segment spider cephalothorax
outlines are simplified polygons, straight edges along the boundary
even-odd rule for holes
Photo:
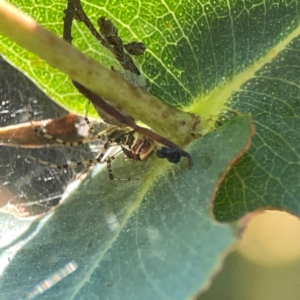
[[[130,131],[130,132],[120,138],[118,141],[124,153],[128,158],[136,160],[140,160],[142,161],[147,159],[154,151],[156,147],[156,143],[152,140],[134,131]]]

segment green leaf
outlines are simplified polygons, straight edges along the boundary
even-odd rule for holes
[[[97,17],[103,15],[113,20],[125,41],[139,40],[144,42],[148,47],[145,57],[136,59],[151,87],[151,92],[163,100],[185,110],[197,113],[209,131],[213,129],[218,115],[222,113],[224,122],[241,113],[252,113],[257,132],[250,150],[229,173],[221,187],[214,204],[214,213],[219,221],[227,222],[238,219],[246,213],[264,207],[283,209],[299,215],[299,179],[300,175],[299,152],[300,139],[299,130],[300,111],[298,59],[299,45],[299,1],[279,2],[270,1],[256,2],[246,0],[233,2],[223,1],[214,1],[180,3],[176,1],[165,1],[161,3],[132,1],[122,4],[110,1],[101,7],[97,1],[84,3],[84,8],[95,24]],[[8,39],[0,38],[1,49],[8,58],[32,77],[51,95],[73,110],[84,111],[84,105],[80,97],[74,97],[74,90],[66,77],[51,69],[33,55],[14,45]],[[63,12],[66,4],[62,2],[48,3],[44,1],[41,5],[34,2],[13,2],[23,10],[34,16],[36,20],[54,32],[61,36]],[[111,56],[99,46],[82,24],[74,23],[74,44],[79,48],[108,66],[116,65]],[[212,149],[221,154],[232,146],[225,140]],[[194,193],[200,184],[190,188]],[[196,164],[197,172],[202,172],[201,168]],[[202,153],[201,147],[195,152]],[[237,133],[231,131],[232,137]]]
[[[123,182],[109,181],[106,168],[99,172],[94,172],[60,207],[38,222],[29,223],[27,219],[22,221],[5,214],[0,215],[2,235],[8,230],[9,224],[14,224],[15,236],[11,235],[10,241],[2,241],[2,260],[10,256],[11,263],[6,269],[1,282],[1,294],[4,299],[12,299],[33,294],[36,284],[65,266],[69,261],[75,261],[78,266],[77,270],[40,297],[40,299],[91,299],[95,297],[118,299],[161,299],[165,298],[182,299],[194,294],[205,287],[209,277],[219,264],[224,252],[235,242],[236,236],[230,225],[220,225],[210,217],[210,213],[215,187],[230,165],[247,147],[252,130],[251,118],[246,115],[234,119],[218,130],[191,144],[187,149],[193,157],[195,163],[191,169],[186,169],[186,161],[182,161],[179,165],[172,165],[154,157],[144,162],[126,162],[120,157],[114,165],[114,172],[122,178],[139,176],[142,180]],[[22,250],[14,254],[13,249],[21,246]],[[229,145],[225,150],[218,146],[225,143]],[[18,280],[12,280],[17,272]]]
[[[298,64],[299,60],[297,52],[300,48],[300,40],[298,36],[285,46],[283,51],[270,63],[266,64],[256,72],[254,78],[242,85],[239,92],[233,93],[229,110],[236,110],[240,112],[250,112],[255,116],[256,132],[251,149],[230,171],[226,179],[221,186],[215,203],[214,212],[219,220],[226,222],[238,219],[246,213],[263,207],[286,210],[299,216],[300,187],[299,183],[300,177],[300,140],[299,131],[300,127],[299,70]],[[228,193],[234,189],[235,193]]]
[[[138,40],[143,41],[148,49],[145,56],[137,59],[146,78],[151,81],[151,91],[162,99],[180,107],[185,107],[208,94],[218,86],[235,80],[237,89],[243,82],[238,79],[238,74],[254,66],[258,58],[265,57],[270,57],[269,51],[280,44],[283,39],[290,39],[298,25],[299,19],[297,12],[297,1],[292,1],[288,4],[281,2],[275,5],[273,1],[268,1],[254,5],[252,1],[229,3],[223,0],[216,3],[194,1],[182,4],[172,1],[166,1],[160,4],[149,1],[124,3],[110,2],[103,5],[96,1],[83,2],[84,9],[95,25],[98,17],[103,15],[113,20],[119,30],[119,34],[125,41]],[[70,94],[73,90],[68,79],[54,70],[50,70],[48,66],[36,57],[11,43],[8,39],[2,38],[1,45],[5,55],[29,74],[44,88],[59,101],[75,108],[74,99]],[[62,26],[63,12],[66,7],[65,1],[35,3],[37,1],[10,1],[18,7],[32,16],[41,24],[59,36],[62,36]],[[73,32],[73,43],[85,53],[97,59],[108,66],[115,65],[115,61],[107,50],[103,49],[82,23],[75,22]]]

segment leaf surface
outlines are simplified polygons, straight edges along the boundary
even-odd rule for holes
[[[9,223],[13,223],[16,231],[19,227],[20,234],[2,249],[9,249],[18,242],[26,244],[12,259],[1,282],[2,297],[13,299],[19,295],[30,295],[34,290],[35,286],[50,274],[54,273],[71,261],[75,261],[79,267],[75,272],[40,297],[42,299],[77,299],[99,297],[117,299],[182,299],[194,294],[206,286],[209,277],[217,267],[224,251],[228,249],[236,238],[233,230],[230,225],[221,225],[212,219],[210,215],[215,186],[233,161],[248,147],[252,130],[251,118],[246,115],[234,119],[218,130],[191,144],[188,149],[195,160],[192,169],[186,169],[186,160],[177,165],[171,165],[154,157],[145,162],[124,162],[120,157],[114,165],[114,173],[123,178],[140,176],[143,180],[120,182],[109,181],[106,168],[94,173],[57,209],[39,222],[34,222],[30,225],[26,218],[23,223],[5,215],[1,216],[2,227],[6,230]],[[217,146],[226,142],[231,146],[225,150]],[[18,280],[11,280],[18,272]],[[2,255],[3,259],[9,254],[5,252]]]
[[[300,46],[300,40],[298,36],[285,46],[285,50],[278,54],[276,58],[258,70],[253,78],[242,85],[240,91],[232,94],[228,115],[234,110],[241,112],[251,112],[254,116],[257,131],[250,151],[241,159],[240,163],[234,166],[221,186],[215,203],[214,212],[218,220],[226,222],[238,219],[246,213],[264,207],[286,210],[299,216],[300,174],[300,101],[298,53]],[[234,193],[228,193],[234,189]]]
[[[222,122],[226,122],[240,113],[252,113],[257,132],[250,150],[229,173],[221,187],[214,204],[214,214],[219,221],[227,222],[239,219],[246,213],[264,207],[269,207],[287,210],[299,216],[299,184],[300,172],[299,153],[300,137],[299,130],[300,126],[299,73],[299,2],[247,1],[232,2],[188,1],[184,2],[166,1],[160,3],[145,1],[116,2],[110,1],[101,6],[93,0],[82,4],[95,25],[98,17],[103,15],[113,20],[125,41],[139,40],[144,42],[148,49],[145,56],[136,59],[151,88],[151,92],[163,100],[185,110],[197,113],[206,124],[208,132],[212,130],[219,115],[223,115]],[[84,111],[84,101],[75,91],[66,77],[51,69],[35,56],[14,45],[8,40],[0,37],[1,50],[9,59],[32,77],[52,96],[68,107],[80,111]],[[62,2],[36,4],[34,1],[19,2],[14,3],[52,31],[61,36],[63,12],[66,4]],[[109,53],[102,49],[81,23],[74,23],[74,44],[89,55],[94,57],[109,67],[116,64]],[[233,146],[225,139],[210,148],[214,151],[226,151]],[[191,197],[189,192],[196,194],[201,183],[185,188],[186,198]],[[139,219],[134,214],[130,220],[136,224],[148,221],[144,213],[143,218],[137,212]],[[196,178],[203,169],[200,163],[193,167]],[[195,156],[203,151],[201,142],[196,150],[192,150]],[[140,252],[132,250],[138,260],[142,257]],[[236,128],[232,127],[231,136],[237,137]],[[214,191],[218,181],[214,181],[209,192]],[[147,280],[151,282],[151,274],[146,267]],[[177,219],[174,206],[173,218]],[[191,286],[190,295],[196,290]],[[200,275],[198,283],[203,283]],[[144,205],[138,206],[141,212]],[[132,270],[123,276],[131,275]],[[149,196],[149,205],[153,202]],[[166,268],[170,276],[171,269]],[[79,286],[86,287],[85,282]]]

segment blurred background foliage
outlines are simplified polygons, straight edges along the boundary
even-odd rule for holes
[[[217,299],[228,300],[255,300],[259,299],[272,300],[279,300],[283,299],[296,300],[300,299],[300,287],[299,283],[300,265],[300,219],[285,212],[273,211],[265,211],[257,213],[250,222],[235,250],[226,257],[222,270],[216,277],[208,291],[197,299],[204,300],[213,300]]]

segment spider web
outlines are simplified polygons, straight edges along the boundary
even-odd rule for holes
[[[46,212],[60,202],[64,192],[69,184],[82,173],[86,172],[88,168],[83,166],[79,166],[75,168],[69,168],[64,171],[55,169],[41,164],[28,158],[28,155],[56,164],[64,164],[68,162],[72,162],[81,161],[88,158],[94,158],[96,149],[91,147],[88,143],[77,147],[68,147],[61,145],[36,149],[26,149],[15,147],[0,146],[0,207],[15,213],[23,215],[34,215]],[[68,112],[57,104],[52,101],[42,92],[26,77],[0,58],[0,89],[1,93],[0,110],[0,126],[3,127],[11,125],[15,125],[29,121],[28,114],[21,101],[19,91],[24,99],[28,105],[30,112],[35,120],[55,119],[66,115]]]

